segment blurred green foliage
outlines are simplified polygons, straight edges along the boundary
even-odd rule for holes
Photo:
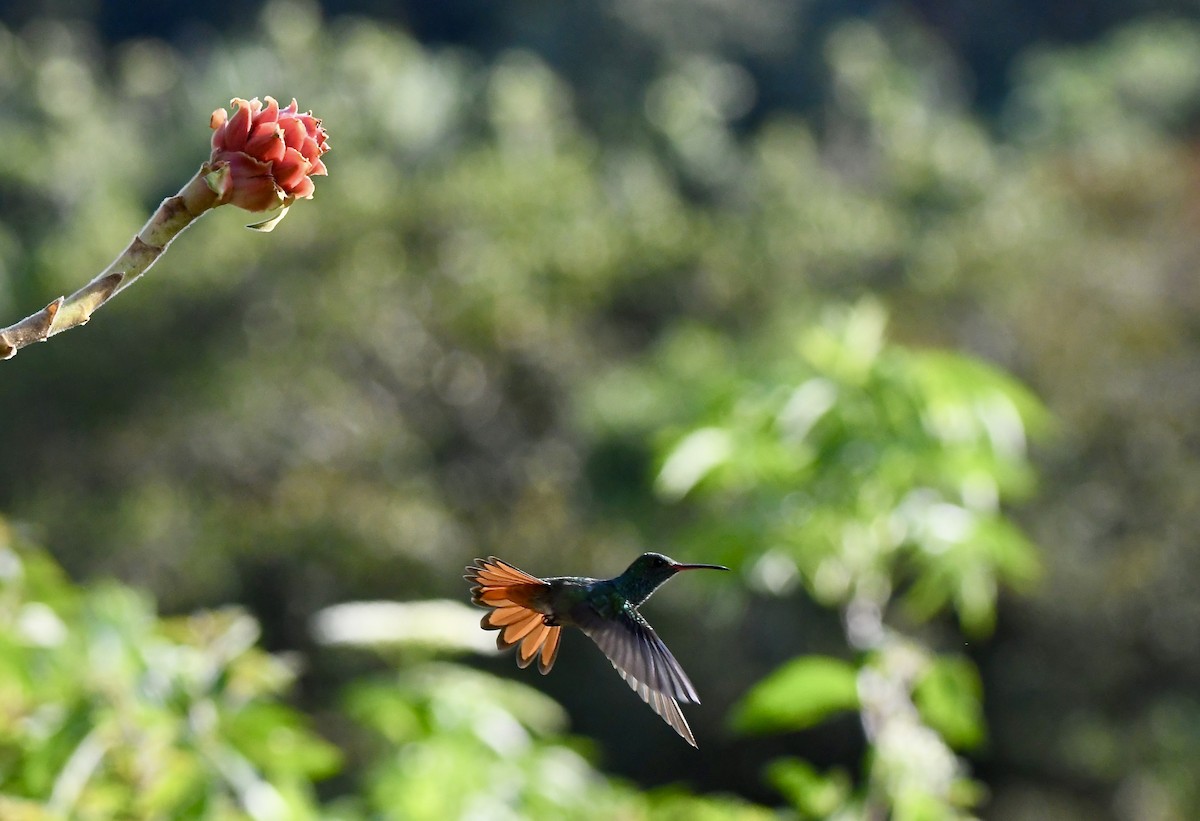
[[[643,795],[598,773],[579,751],[558,741],[566,723],[562,707],[530,687],[458,666],[425,664],[405,668],[398,678],[354,682],[345,696],[345,714],[374,738],[354,780],[362,792],[321,804],[314,784],[342,769],[342,754],[312,732],[309,721],[283,700],[296,674],[288,659],[257,648],[258,624],[241,610],[202,611],[185,618],[159,619],[144,594],[112,582],[81,588],[68,581],[45,553],[25,542],[0,521],[0,782],[0,810],[6,819],[35,821],[59,819],[315,819],[514,818],[628,819],[657,818],[759,819],[773,816],[736,800],[704,799],[677,794]]]
[[[239,610],[212,611],[178,619],[158,620],[145,594],[111,583],[80,590],[64,578],[46,554],[19,541],[6,525],[0,535],[0,560],[4,564],[2,644],[3,648],[3,716],[0,791],[13,806],[7,811],[31,818],[316,818],[312,781],[339,768],[338,751],[311,733],[307,720],[276,698],[292,682],[293,672],[284,660],[257,649],[258,630],[254,620]]]
[[[456,667],[427,667],[405,672],[400,679],[356,684],[348,695],[347,709],[354,718],[378,732],[390,750],[366,776],[368,817],[385,819],[494,817],[499,818],[617,818],[636,814],[633,793],[606,782],[578,753],[564,746],[546,744],[539,740],[564,730],[567,718],[559,705],[526,686]]]
[[[570,88],[534,56],[425,49],[389,26],[280,1],[245,40],[129,41],[107,52],[84,25],[44,19],[0,40],[0,314],[16,319],[89,278],[207,155],[207,115],[233,96],[295,96],[331,129],[330,175],[270,238],[243,231],[244,215],[221,211],[187,231],[147,278],[81,328],[4,363],[0,509],[51,548],[72,579],[120,578],[77,588],[38,550],[18,549],[1,687],[16,711],[4,743],[4,817],[131,807],[135,817],[267,817],[271,806],[350,819],[473,812],[478,799],[503,817],[529,807],[553,817],[755,817],[769,811],[693,793],[734,790],[814,818],[891,808],[897,818],[940,818],[983,806],[989,818],[1186,818],[1196,814],[1198,629],[1195,371],[1199,365],[1194,122],[1200,91],[1200,28],[1178,21],[1137,24],[1081,49],[1038,49],[1018,61],[1012,93],[989,121],[967,109],[966,79],[947,46],[904,20],[846,22],[820,34],[824,110],[743,122],[756,90],[738,66],[702,49],[663,65],[640,105],[641,127],[604,142],[579,125]],[[645,547],[735,565],[745,585],[699,580],[656,597],[652,619],[699,685],[706,704],[689,711],[703,750],[688,759],[582,642],[569,645],[542,687],[605,752],[603,768],[644,785],[683,784],[648,794],[600,773],[587,749],[563,738],[561,709],[525,688],[407,656],[351,662],[313,645],[309,617],[340,601],[464,596],[459,568],[475,555],[498,553],[534,572],[608,574]],[[736,728],[789,731],[780,738],[726,738],[720,717],[735,704]],[[300,690],[288,690],[295,668],[260,648],[303,653]],[[1036,391],[1059,422],[1029,460],[1026,437],[1051,428]],[[62,641],[30,644],[29,624]],[[171,772],[154,791],[138,780]]]
[[[912,627],[952,608],[966,633],[979,636],[993,629],[999,588],[1030,583],[1039,567],[1035,550],[1004,513],[1000,503],[1028,490],[1027,431],[1046,417],[1039,403],[1011,379],[975,361],[944,353],[921,353],[886,344],[882,310],[865,300],[850,309],[832,310],[775,359],[766,352],[725,372],[737,375],[734,387],[709,408],[703,427],[685,433],[664,457],[656,486],[668,499],[702,495],[708,503],[696,512],[695,539],[709,553],[722,550],[766,591],[780,594],[798,581],[815,600],[842,610],[847,649],[861,654],[859,665],[817,655],[796,658],[752,688],[733,715],[734,727],[748,733],[804,730],[841,710],[859,710],[869,746],[866,784],[858,795],[840,791],[843,804],[827,809],[835,784],[785,760],[772,774],[801,813],[889,815],[899,819],[956,818],[981,797],[950,749],[976,747],[984,738],[978,673],[966,657],[942,658],[888,622],[892,599],[899,598],[898,616]]]
[[[738,376],[724,403],[709,410],[720,422],[686,434],[667,455],[657,476],[659,493],[672,499],[709,484],[713,497],[706,510],[713,518],[698,525],[710,550],[731,550],[731,560],[757,564],[755,574],[765,588],[779,590],[798,574],[817,601],[838,606],[861,594],[885,605],[892,588],[904,587],[904,603],[911,615],[928,618],[951,604],[968,633],[990,631],[999,584],[1025,584],[1035,579],[1039,562],[1031,545],[1005,518],[999,502],[1029,489],[1031,478],[1026,457],[1026,429],[1044,419],[1044,410],[1023,388],[981,363],[943,353],[921,353],[885,346],[882,311],[871,302],[848,310],[837,310],[801,335],[779,360],[757,350],[754,361],[728,363],[724,371]],[[733,348],[713,339],[710,350]]]

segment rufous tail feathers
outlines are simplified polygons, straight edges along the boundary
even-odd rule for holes
[[[544,676],[552,669],[559,648],[561,627],[546,625],[544,614],[533,608],[534,601],[547,587],[546,583],[493,556],[478,560],[466,569],[465,579],[474,585],[471,589],[473,603],[492,608],[481,620],[481,627],[488,630],[500,630],[496,645],[503,651],[518,644],[517,663],[520,668],[528,667],[536,656],[539,670]]]

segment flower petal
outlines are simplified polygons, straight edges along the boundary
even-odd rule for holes
[[[282,159],[284,155],[285,145],[279,124],[272,122],[254,124],[244,150],[249,155],[263,161],[272,162]]]
[[[279,116],[279,107],[277,101],[272,97],[268,95],[264,97],[267,104],[261,111],[256,111],[255,122],[274,122],[278,120]]]
[[[232,116],[228,118],[214,134],[213,141],[213,149],[222,149],[228,151],[240,151],[244,148],[251,126],[253,115],[250,102],[239,98],[234,98],[230,104],[235,110]],[[258,103],[257,98],[253,103]]]
[[[272,164],[263,163],[244,153],[239,152],[223,156],[229,168],[228,184],[224,197],[225,201],[249,211],[262,211],[278,207],[284,197],[284,193],[277,184],[272,172]]]
[[[309,137],[303,124],[295,118],[287,118],[281,120],[278,125],[281,130],[286,145],[290,148],[299,149]]]
[[[306,180],[312,164],[298,151],[292,148],[287,148],[285,159],[274,164],[274,174],[277,184],[288,194],[293,193],[303,180]]]
[[[304,176],[295,187],[288,192],[288,196],[294,199],[298,198],[311,199],[315,190],[315,186],[310,176]]]

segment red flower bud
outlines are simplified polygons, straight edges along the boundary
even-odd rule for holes
[[[233,116],[223,108],[213,112],[210,122],[213,131],[210,164],[213,172],[222,172],[214,176],[220,203],[231,203],[249,211],[263,211],[288,205],[297,198],[312,198],[314,187],[310,177],[328,173],[320,157],[328,150],[326,131],[311,112],[299,113],[296,101],[281,110],[273,97],[266,96],[266,107],[256,98],[249,101],[238,98],[232,99]]]

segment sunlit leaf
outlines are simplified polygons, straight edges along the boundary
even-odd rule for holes
[[[806,656],[789,662],[760,682],[735,706],[731,719],[734,728],[744,733],[784,732],[805,729],[821,722],[834,713],[858,709],[857,670],[851,663],[830,657]]]
[[[305,724],[304,718],[289,707],[277,703],[255,702],[233,712],[223,719],[221,730],[222,737],[237,748],[248,760],[265,771],[275,774],[292,774],[314,779],[324,778],[337,771],[341,762],[341,754],[335,747],[316,736]]]
[[[710,427],[692,432],[681,441],[667,457],[657,477],[656,486],[660,494],[669,499],[677,499],[683,497],[711,471],[726,461],[732,453],[733,443],[728,431]]]
[[[686,794],[679,790],[664,790],[651,793],[646,817],[655,821],[778,821],[778,816],[774,811],[733,798],[717,797],[700,797]]]
[[[851,793],[851,783],[847,774],[839,770],[823,776],[809,762],[792,758],[780,758],[768,764],[767,777],[770,782],[804,817],[818,819],[829,818],[847,802]]]
[[[982,702],[982,684],[977,670],[971,661],[963,657],[937,656],[915,687],[913,697],[922,717],[930,727],[938,731],[949,745],[957,749],[968,750],[976,748],[986,739],[986,728]]]

